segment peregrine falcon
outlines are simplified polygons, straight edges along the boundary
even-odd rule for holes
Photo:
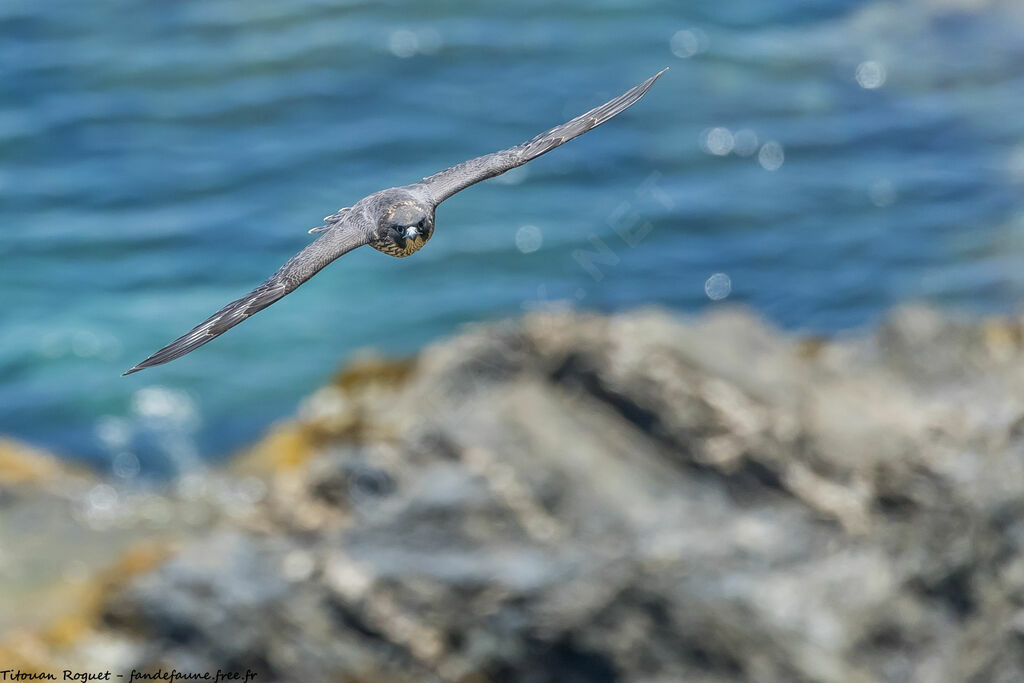
[[[418,251],[432,236],[434,229],[434,211],[439,204],[456,193],[476,183],[499,175],[524,164],[589,131],[617,115],[639,100],[667,68],[619,96],[569,121],[516,146],[463,162],[412,184],[378,191],[324,218],[324,224],[308,231],[321,236],[288,261],[272,276],[250,293],[228,304],[196,327],[128,370],[125,375],[174,360],[209,342],[232,327],[287,295],[337,258],[365,244],[393,257],[406,257]]]

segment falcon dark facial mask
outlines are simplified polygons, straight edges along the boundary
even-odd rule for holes
[[[408,256],[419,250],[433,235],[435,207],[452,195],[478,182],[499,175],[524,164],[589,131],[622,112],[641,98],[661,75],[664,70],[617,97],[561,125],[555,127],[519,145],[463,162],[412,184],[376,192],[324,219],[326,223],[309,231],[320,236],[287,262],[270,278],[250,293],[230,303],[191,331],[158,351],[125,373],[129,374],[171,361],[196,349],[294,290],[334,260],[354,249],[368,244],[381,252],[398,257]]]
[[[385,202],[380,214],[379,228],[376,237],[370,241],[370,246],[384,253],[397,257],[409,256],[419,250],[431,238],[433,231],[433,210],[431,206],[408,196],[406,192],[396,189],[384,195]]]

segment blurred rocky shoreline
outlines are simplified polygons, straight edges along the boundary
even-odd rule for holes
[[[724,310],[691,320],[648,309],[609,317],[552,312],[476,327],[403,361],[359,357],[226,467],[200,471],[158,490],[130,490],[12,442],[0,443],[0,668],[36,672],[103,670],[258,671],[261,681],[1024,681],[1024,320],[958,320],[924,308],[902,308],[871,334],[833,340],[793,338],[743,310]]]

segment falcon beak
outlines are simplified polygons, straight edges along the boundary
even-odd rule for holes
[[[404,233],[404,238],[408,240],[415,239],[419,234],[418,229],[414,227],[408,227]]]

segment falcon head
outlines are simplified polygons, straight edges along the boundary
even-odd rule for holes
[[[371,246],[380,251],[396,257],[407,257],[419,250],[432,237],[434,226],[433,207],[415,200],[407,199],[386,206],[380,215],[376,239],[370,242]]]

